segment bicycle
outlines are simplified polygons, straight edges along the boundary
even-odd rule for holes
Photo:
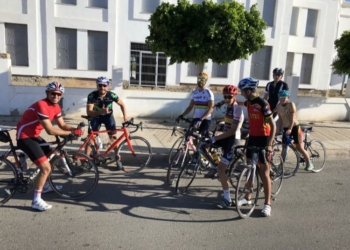
[[[278,148],[282,148],[281,154],[284,161],[285,173],[283,178],[289,178],[295,175],[299,168],[301,163],[303,165],[305,164],[305,160],[301,153],[299,153],[293,144],[293,140],[289,137],[286,137],[285,133],[281,134],[285,139],[286,144],[283,144],[281,140],[276,139],[277,143],[273,147],[275,151]],[[316,173],[322,171],[325,165],[326,159],[326,149],[322,142],[318,139],[314,139],[310,141],[308,140],[308,136],[312,130],[311,126],[306,127],[301,127],[304,134],[304,138],[303,141],[304,145],[304,149],[308,152],[310,159],[314,166],[314,169],[311,171]]]
[[[235,150],[242,148],[249,148],[252,150],[253,156],[251,160],[251,164],[245,164],[241,173],[238,180],[235,195],[235,202],[238,213],[241,218],[248,218],[252,213],[257,205],[259,197],[259,193],[263,191],[263,186],[260,182],[261,177],[260,177],[257,166],[258,158],[258,153],[261,148],[252,146],[237,146]],[[280,165],[275,165],[273,161],[269,161],[270,168],[271,190],[271,196],[272,200],[275,200],[278,193],[280,192],[283,180],[284,172],[283,162],[280,155]],[[249,194],[252,195],[250,204],[239,206],[239,200]]]
[[[57,194],[64,198],[77,200],[87,196],[96,188],[99,178],[99,172],[93,161],[87,156],[83,154],[64,150],[64,146],[70,141],[77,138],[73,136],[64,136],[62,142],[57,135],[56,141],[43,143],[39,145],[44,146],[48,146],[57,144],[56,148],[50,150],[47,156],[51,165],[51,172],[48,179],[51,187]],[[26,193],[33,189],[33,181],[40,171],[37,166],[35,170],[29,177],[25,177],[23,166],[26,162],[21,164],[17,152],[21,150],[13,144],[9,131],[16,129],[0,127],[0,142],[9,143],[10,147],[4,154],[0,156],[0,205],[4,204],[17,192]]]
[[[134,119],[132,118],[128,121],[122,123],[122,127],[115,130],[110,130],[92,131],[91,124],[92,117],[82,115],[81,117],[88,120],[89,134],[87,137],[80,139],[84,142],[79,146],[78,152],[84,151],[86,146],[90,146],[92,150],[90,155],[97,166],[106,165],[116,162],[125,173],[134,173],[140,171],[149,165],[152,157],[152,150],[149,142],[141,136],[129,136],[140,128],[142,131],[142,121],[138,124],[134,124]],[[122,133],[117,140],[111,141],[103,153],[101,151],[96,140],[96,135],[97,135],[109,132],[120,132]],[[127,129],[130,125],[136,128],[131,131]]]

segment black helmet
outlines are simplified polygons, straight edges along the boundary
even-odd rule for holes
[[[273,70],[273,74],[278,75],[283,75],[284,73],[283,69],[281,68],[276,68]]]

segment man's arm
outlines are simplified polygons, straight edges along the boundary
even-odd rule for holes
[[[272,146],[275,136],[276,130],[276,126],[272,116],[271,114],[269,117],[265,118],[267,122],[270,126],[271,129],[269,138],[268,139],[268,145],[265,146],[269,147],[271,147],[267,149],[272,150]]]
[[[65,131],[72,131],[74,128],[75,130],[75,128],[65,123],[65,122],[62,117],[63,116],[61,116],[57,118],[56,121],[57,124],[59,128]]]
[[[265,93],[263,99],[265,99],[267,102],[269,95],[268,93],[267,93]]]
[[[44,128],[48,135],[69,136],[72,132],[72,130],[68,131],[63,131],[65,130],[58,129],[54,127],[49,119],[42,119],[44,120],[39,120],[40,123]],[[64,118],[59,117],[62,119]]]
[[[86,108],[86,112],[88,116],[92,117],[96,117],[100,115],[104,115],[110,113],[111,111],[107,108],[103,107],[102,109],[98,111],[94,111],[93,108],[94,108],[94,104],[87,104]]]
[[[230,130],[226,131],[223,133],[219,135],[214,137],[215,141],[221,140],[232,136],[236,137],[235,136],[238,126],[239,123],[234,123],[233,125],[232,123]]]
[[[185,116],[189,113],[190,113],[194,106],[194,102],[192,99],[189,105],[186,109],[186,110],[180,115]]]
[[[127,114],[126,107],[123,101],[119,99],[116,103],[119,105],[123,115],[124,121],[128,121],[128,120]]]
[[[206,112],[205,112],[201,118],[201,120],[203,120],[207,117],[213,112],[214,102],[215,101],[208,101],[208,107],[209,107]]]

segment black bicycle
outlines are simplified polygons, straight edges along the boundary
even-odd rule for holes
[[[56,135],[56,141],[40,144],[44,146],[57,144],[56,148],[52,149],[47,155],[51,165],[51,172],[49,178],[50,185],[55,192],[63,198],[72,199],[80,199],[90,194],[97,186],[99,178],[99,173],[97,168],[93,161],[87,155],[80,153],[67,151],[63,149],[67,142],[77,139],[75,136],[64,136],[62,140]],[[40,169],[36,167],[32,173],[27,177],[24,172],[24,167],[31,164],[29,159],[23,161],[19,159],[19,154],[23,155],[19,148],[13,144],[9,131],[16,128],[2,128],[0,130],[0,142],[9,143],[10,148],[0,157],[0,205],[4,204],[14,195],[16,191],[22,193],[26,193],[33,189],[33,184],[35,177],[39,174]]]

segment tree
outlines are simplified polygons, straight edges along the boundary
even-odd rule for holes
[[[262,30],[266,29],[266,24],[260,17],[260,13],[254,4],[248,12],[246,11],[244,5],[234,1],[217,4],[210,1],[205,1],[201,4],[192,4],[187,0],[178,0],[178,4],[176,5],[163,2],[150,17],[150,24],[149,26],[150,34],[146,39],[146,44],[151,46],[153,53],[160,52],[164,52],[166,56],[170,57],[170,64],[185,62],[193,62],[196,64],[204,64],[210,59],[219,64],[226,64],[238,59],[247,58],[247,56],[257,51],[263,47],[265,42],[265,37]]]
[[[344,32],[339,39],[335,40],[334,44],[337,51],[337,57],[333,62],[331,66],[335,74],[340,74],[338,75],[346,74],[350,74],[350,30]]]

